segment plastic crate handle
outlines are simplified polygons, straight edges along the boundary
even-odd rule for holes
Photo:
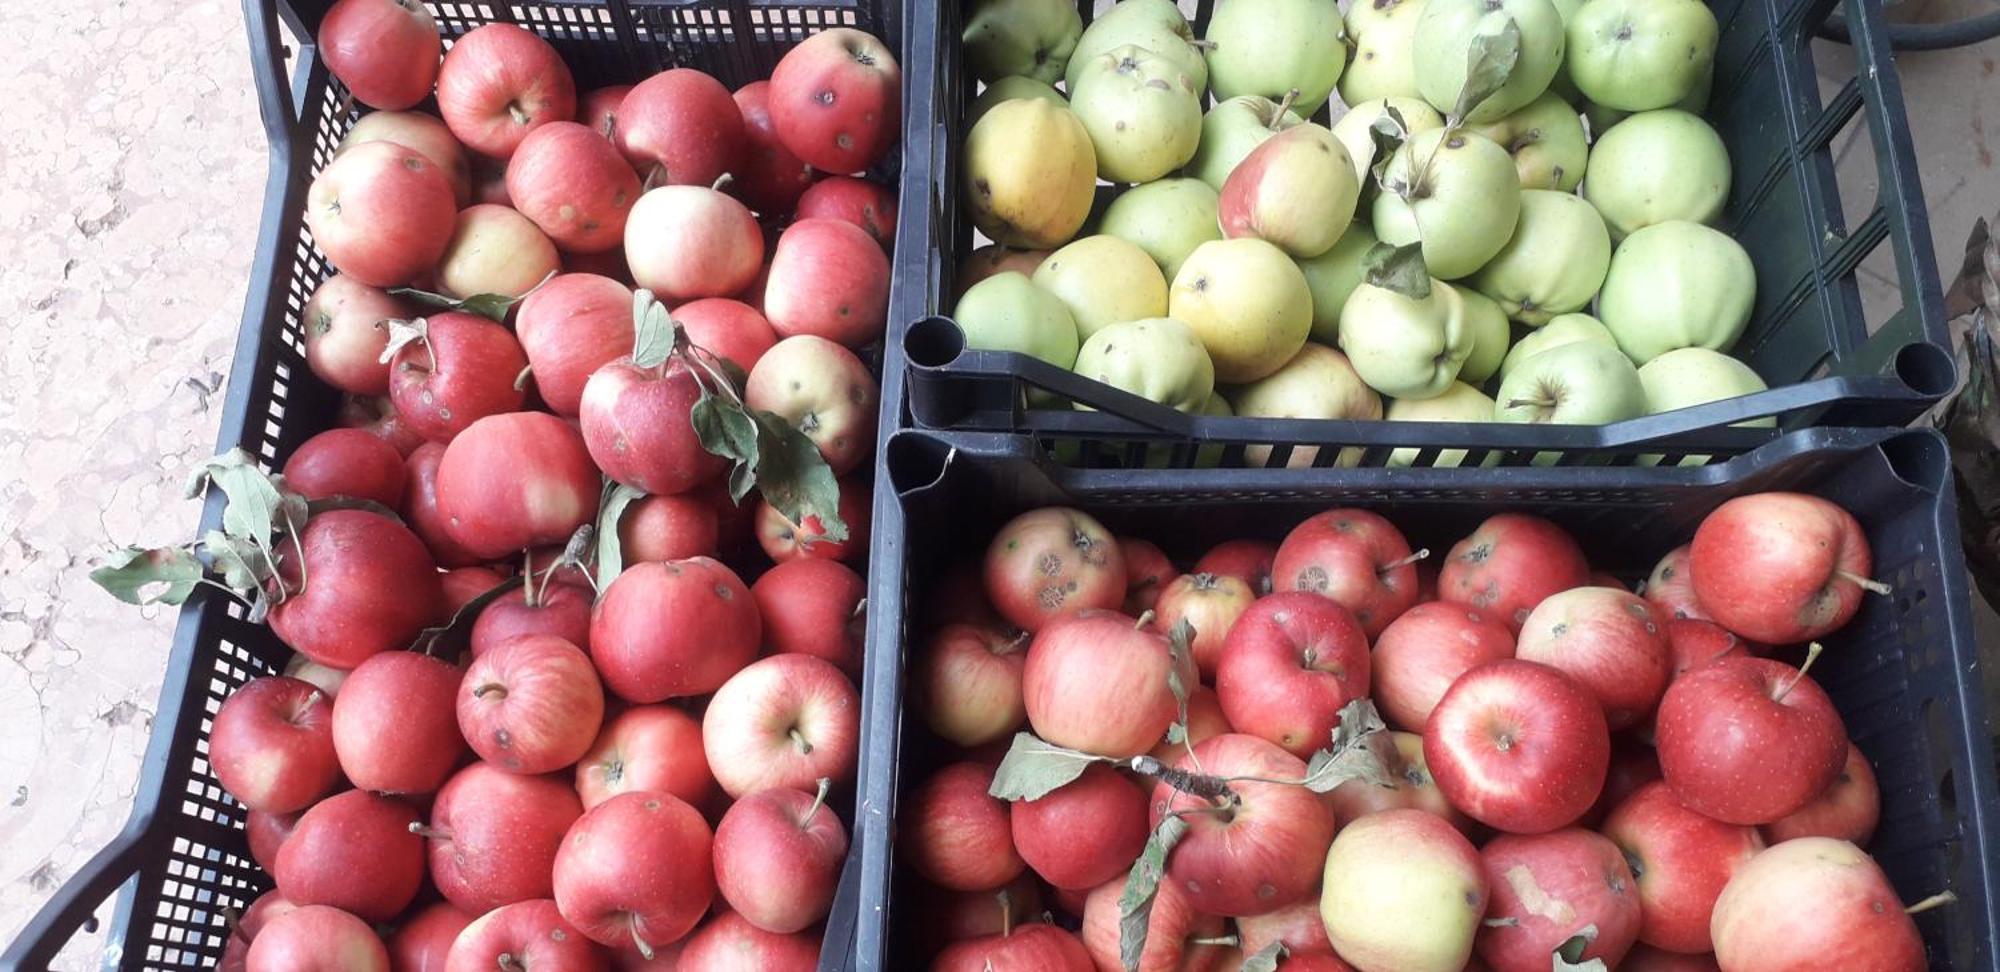
[[[57,953],[94,919],[95,910],[140,871],[147,857],[146,839],[150,828],[150,815],[135,814],[112,842],[90,858],[27,923],[15,941],[0,956],[0,972],[40,972],[49,968]],[[109,950],[123,946],[121,942],[107,942],[107,959],[116,954]]]

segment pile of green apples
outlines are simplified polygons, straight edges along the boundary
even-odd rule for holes
[[[1290,418],[1604,424],[1764,390],[1754,370],[1727,355],[1750,320],[1757,281],[1748,253],[1714,223],[1728,199],[1732,170],[1724,142],[1705,120],[1719,25],[1702,0],[1356,0],[1343,15],[1336,0],[1218,0],[1201,38],[1171,0],[1122,0],[1085,27],[1073,0],[971,0],[961,40],[966,64],[983,86],[966,111],[960,187],[971,222],[988,241],[960,263],[954,317],[972,348],[1018,351],[1188,413]]]

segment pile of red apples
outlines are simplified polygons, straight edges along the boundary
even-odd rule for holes
[[[909,948],[936,969],[1433,971],[1923,969],[1926,953],[1914,923],[1865,846],[1879,821],[1874,771],[1848,739],[1840,714],[1805,666],[1875,591],[1869,546],[1855,518],[1827,499],[1765,492],[1725,501],[1633,591],[1592,567],[1575,538],[1545,518],[1501,512],[1433,561],[1380,514],[1339,508],[1305,519],[1278,544],[1236,539],[1211,548],[1183,572],[1153,542],[1113,533],[1078,509],[1040,508],[1007,522],[978,562],[964,564],[934,589],[912,651],[914,704],[930,731],[961,750],[955,761],[918,775],[899,805],[899,858],[920,891],[897,902]],[[1380,762],[1381,779],[1338,777],[1321,793],[1300,785],[1362,699],[1385,721],[1354,744]],[[1074,779],[1031,799],[1009,792],[1023,752]]]

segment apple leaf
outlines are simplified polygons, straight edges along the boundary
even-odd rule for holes
[[[1518,64],[1521,47],[1521,34],[1519,26],[1512,16],[1503,13],[1498,29],[1482,30],[1473,37],[1469,46],[1465,81],[1447,121],[1447,128],[1457,128],[1473,112],[1506,84]]]
[[[634,366],[651,369],[663,365],[674,351],[676,342],[676,328],[665,305],[657,301],[650,290],[640,289],[634,293],[633,319],[635,335],[632,357]]]
[[[1105,757],[1053,745],[1025,731],[1016,734],[1008,751],[996,769],[988,795],[1008,801],[1035,800],[1074,781],[1093,763],[1110,762]]]
[[[1282,941],[1273,941],[1257,952],[1246,957],[1240,968],[1240,972],[1276,972],[1280,961],[1289,956],[1289,951]]]
[[[211,568],[222,576],[224,585],[239,591],[258,588],[270,574],[272,565],[255,543],[244,538],[232,537],[221,531],[211,530],[204,533],[196,547],[197,555],[206,559]]]
[[[1197,631],[1188,618],[1182,617],[1168,633],[1170,664],[1168,675],[1168,687],[1178,703],[1179,725],[1185,728],[1188,718],[1188,707],[1189,691],[1181,675],[1182,670],[1193,670],[1194,664],[1191,645]]]
[[[704,389],[691,412],[691,422],[703,446],[708,452],[734,460],[728,479],[728,489],[732,502],[740,503],[756,483],[755,472],[760,456],[758,423],[743,409]]]
[[[227,499],[223,514],[223,528],[228,535],[267,546],[280,518],[283,496],[271,477],[258,467],[253,457],[240,447],[204,461],[189,477],[185,492],[187,498],[197,498],[210,485],[221,490]]]
[[[1384,111],[1372,120],[1368,130],[1373,150],[1370,172],[1375,181],[1384,191],[1396,195],[1402,195],[1387,184],[1386,173],[1393,156],[1410,135],[1406,120],[1400,110],[1392,106],[1385,106]]]
[[[1377,242],[1363,258],[1364,279],[1369,285],[1393,291],[1415,300],[1427,299],[1430,295],[1432,282],[1423,259],[1421,241],[1399,246]]]
[[[190,551],[182,547],[145,548],[128,547],[121,550],[103,565],[88,573],[91,580],[118,600],[135,605],[165,604],[180,605],[189,597],[204,575],[202,565]]]
[[[403,347],[414,342],[428,342],[428,322],[426,318],[419,317],[407,321],[392,319],[385,322],[390,335],[378,360],[378,364],[389,364]]]
[[[1351,780],[1362,780],[1378,786],[1394,786],[1393,777],[1375,747],[1376,740],[1385,738],[1386,727],[1372,702],[1364,698],[1352,701],[1342,709],[1328,749],[1315,752],[1309,763],[1302,785],[1315,792],[1326,793]]]
[[[1171,850],[1186,834],[1189,826],[1179,814],[1169,814],[1162,818],[1132,866],[1118,900],[1120,912],[1119,943],[1121,963],[1126,972],[1137,972],[1142,958],[1150,920],[1150,912]]]
[[[595,533],[597,550],[595,578],[598,590],[603,591],[622,571],[622,546],[619,530],[623,515],[630,503],[647,495],[638,489],[615,482],[608,482],[600,506]]]
[[[803,524],[808,517],[817,518],[824,542],[842,543],[849,538],[848,526],[838,515],[839,485],[815,443],[785,419],[773,413],[762,410],[751,412],[757,426],[759,459],[754,468],[756,486],[764,499],[792,524]]]
[[[474,622],[483,609],[497,599],[526,583],[525,575],[515,574],[467,601],[443,624],[424,629],[415,636],[408,650],[454,662],[469,649],[469,639]]]
[[[476,294],[462,299],[409,287],[400,287],[389,290],[392,295],[405,298],[419,305],[439,310],[465,312],[489,319],[497,323],[504,323],[508,314],[526,295],[519,297],[488,293]]]
[[[1552,952],[1552,972],[1607,972],[1607,964],[1600,958],[1583,959],[1583,954],[1598,935],[1598,928],[1592,924],[1585,926],[1557,946]]]

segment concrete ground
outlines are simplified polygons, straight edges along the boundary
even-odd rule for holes
[[[94,559],[117,543],[173,541],[193,526],[198,510],[179,493],[185,470],[212,451],[216,413],[210,402],[224,378],[243,300],[266,165],[239,11],[229,0],[151,3],[128,0],[74,0],[57,16],[31,0],[0,2],[0,206],[0,515],[0,887],[0,942],[10,941],[34,910],[122,825],[156,704],[172,612],[134,610],[111,600],[86,580]],[[2000,210],[1994,151],[2000,132],[1999,41],[1975,49],[1905,56],[1899,61],[1941,266],[1953,273],[1973,218]],[[96,944],[80,940],[62,957],[61,968],[97,967]],[[1866,186],[1872,173],[1843,146],[1843,181]],[[1827,50],[1821,73],[1838,80],[1850,62],[1843,51]],[[1972,0],[1937,0],[1946,9],[1991,9]]]

